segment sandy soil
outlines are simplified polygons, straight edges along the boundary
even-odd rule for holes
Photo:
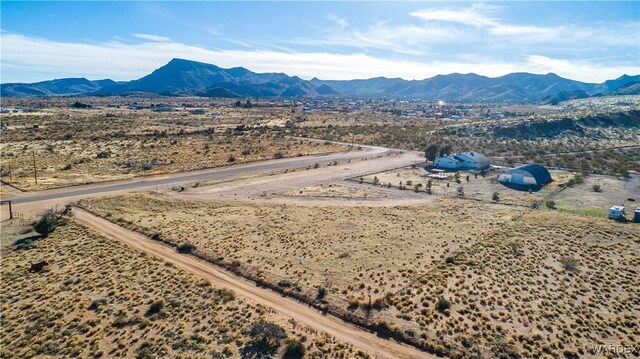
[[[5,358],[44,357],[116,357],[139,358],[166,357],[252,357],[256,352],[251,348],[252,339],[249,333],[255,323],[264,320],[283,328],[286,338],[302,342],[309,357],[366,357],[365,353],[342,341],[337,341],[330,335],[281,314],[227,288],[218,285],[219,280],[209,280],[211,276],[195,274],[169,259],[176,251],[170,251],[168,257],[148,255],[110,237],[105,238],[74,222],[58,228],[44,240],[24,231],[25,223],[20,221],[3,222],[1,247],[3,262],[1,269],[3,284],[0,288],[0,304],[3,316],[0,332],[2,339],[1,355]],[[43,260],[50,263],[41,273],[28,272],[29,265]],[[272,355],[283,356],[285,340],[281,340],[280,347]],[[152,303],[158,304],[158,310],[151,312]],[[109,228],[99,228],[109,234]]]
[[[321,313],[307,306],[266,289],[257,288],[254,283],[241,279],[215,266],[190,256],[178,254],[174,248],[163,245],[140,234],[125,229],[119,226],[80,209],[74,209],[74,217],[80,222],[100,232],[108,238],[124,243],[136,249],[167,261],[210,282],[215,285],[230,289],[244,297],[248,298],[274,309],[278,312],[302,324],[337,337],[380,358],[429,358],[430,356],[411,347],[380,338],[375,335],[356,328],[335,318],[325,316]]]

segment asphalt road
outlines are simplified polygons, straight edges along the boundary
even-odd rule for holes
[[[275,171],[303,167],[317,163],[328,162],[379,156],[389,152],[393,152],[397,150],[371,146],[360,146],[362,150],[349,151],[327,155],[315,156],[309,156],[266,161],[232,166],[172,174],[137,178],[126,180],[77,186],[29,193],[25,193],[21,196],[12,199],[14,204],[18,204],[52,200],[70,197],[86,196],[104,193],[150,189],[157,187],[216,180],[245,176],[258,173]]]

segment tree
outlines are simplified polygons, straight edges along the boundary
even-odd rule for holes
[[[440,146],[435,144],[430,144],[424,149],[426,159],[430,161],[434,161],[437,157],[440,150]]]
[[[287,342],[286,347],[283,358],[288,359],[296,359],[303,358],[306,350],[303,343],[299,340],[295,339],[289,339]]]
[[[280,341],[286,336],[283,328],[273,323],[268,322],[264,320],[260,320],[252,325],[249,335],[251,336],[253,345],[258,349],[268,351],[274,351],[280,346]]]
[[[64,216],[68,215],[71,211],[72,206],[68,205],[61,209],[56,208],[47,210],[41,217],[40,219],[33,224],[33,227],[36,232],[45,238],[58,227],[65,223]]]
[[[494,192],[492,196],[492,200],[496,202],[499,202],[500,198],[499,194],[498,192]]]
[[[327,290],[325,287],[319,287],[317,291],[317,296],[315,297],[319,300],[321,300],[326,296]]]
[[[449,145],[445,145],[441,147],[439,153],[442,157],[442,155],[450,154],[452,151],[452,147]]]
[[[593,192],[602,192],[602,189],[600,185],[596,184],[594,184],[592,188]]]
[[[456,191],[457,191],[457,196],[460,197],[464,197],[465,193],[464,195],[464,190],[463,186],[459,186],[461,187],[458,187]]]

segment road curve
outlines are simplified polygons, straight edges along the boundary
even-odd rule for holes
[[[210,263],[191,256],[177,253],[175,249],[137,233],[124,228],[79,208],[73,208],[73,217],[80,223],[98,232],[102,235],[169,262],[210,282],[216,286],[230,289],[242,296],[247,297],[258,303],[265,305],[307,326],[324,332],[380,358],[437,358],[410,346],[391,340],[380,338],[374,334],[356,327],[330,315],[324,315],[311,307],[267,289],[257,287],[254,283],[239,277]]]
[[[86,196],[111,192],[153,189],[157,186],[167,186],[178,184],[216,180],[249,175],[262,172],[273,171],[302,167],[320,162],[341,161],[366,157],[378,156],[395,150],[380,147],[368,146],[361,146],[365,151],[349,151],[325,155],[317,155],[264,161],[219,168],[214,168],[188,172],[137,178],[126,180],[77,186],[41,191],[33,193],[25,193],[19,197],[12,199],[13,203],[17,204],[51,200],[71,197]]]

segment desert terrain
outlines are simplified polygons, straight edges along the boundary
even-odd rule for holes
[[[485,121],[428,120],[372,110],[305,111],[300,104],[256,101],[250,105],[215,99],[172,99],[173,112],[152,111],[158,99],[81,98],[96,107],[79,110],[58,99],[45,99],[37,111],[3,115],[1,198],[12,200],[17,219],[6,221],[6,206],[2,206],[2,296],[4,356],[189,357],[284,357],[444,357],[460,358],[599,357],[595,345],[637,347],[640,338],[637,269],[640,264],[639,224],[607,220],[607,210],[614,203],[632,208],[640,199],[637,171],[638,133],[627,121],[636,121],[636,113],[626,108],[614,115],[588,114],[548,119],[554,112],[547,107],[529,116]],[[503,167],[532,162],[548,165],[554,181],[535,192],[509,190],[496,181]],[[434,171],[428,155],[467,149],[483,151],[499,165],[487,171]],[[44,238],[30,229],[46,209],[72,203],[77,214]],[[28,267],[43,260],[51,263],[41,272],[31,273]],[[39,185],[32,178],[34,152]],[[634,350],[608,356],[634,357]],[[137,111],[128,107],[133,101],[145,107]],[[264,332],[276,335],[265,341]]]
[[[71,220],[43,240],[22,221],[3,222],[2,251],[2,276],[4,284],[0,290],[3,316],[1,331],[3,339],[2,356],[8,358],[55,356],[62,357],[135,357],[139,358],[166,357],[253,357],[263,355],[283,355],[317,357],[369,357],[366,353],[315,330],[295,322],[253,301],[238,297],[232,290],[216,287],[207,281],[178,268],[173,264],[134,250],[126,245],[106,239],[99,234]],[[42,261],[50,262],[40,273],[29,272],[29,265]],[[265,325],[273,330],[273,337],[263,338],[254,333]]]

